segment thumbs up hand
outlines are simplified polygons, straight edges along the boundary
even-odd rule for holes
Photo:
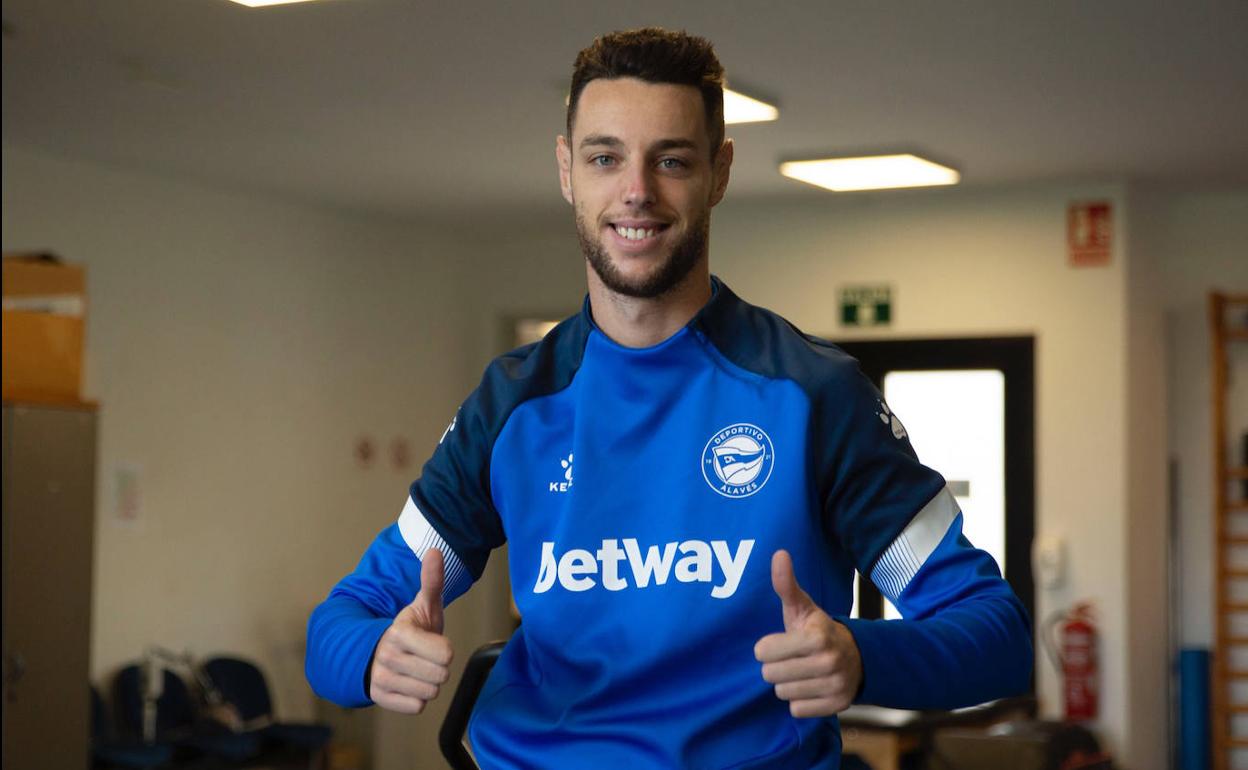
[[[795,717],[818,717],[834,715],[848,707],[856,696],[863,677],[861,657],[856,643],[848,628],[834,620],[815,604],[797,583],[790,555],[783,549],[773,555],[771,568],[773,588],[781,599],[784,631],[765,636],[755,644],[755,656],[762,664],[762,675],[765,681],[774,684],[777,697],[790,703],[790,712]]]
[[[428,702],[437,697],[441,685],[449,679],[449,665],[454,655],[449,639],[443,635],[443,602],[444,564],[441,552],[430,547],[421,560],[421,587],[414,600],[400,612],[378,642],[370,669],[370,699],[384,708],[404,713],[419,714]]]

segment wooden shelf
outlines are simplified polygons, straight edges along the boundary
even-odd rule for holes
[[[67,409],[87,411],[98,411],[99,403],[94,401],[54,396],[33,392],[17,392],[11,391],[3,394],[3,404],[7,406],[21,407],[26,406],[63,408]]]

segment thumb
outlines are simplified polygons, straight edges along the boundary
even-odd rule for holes
[[[425,629],[441,633],[443,629],[443,602],[442,595],[444,583],[444,560],[441,551],[436,548],[428,548],[421,560],[421,588],[410,606],[416,614],[419,622]]]
[[[792,560],[788,552],[784,550],[779,550],[773,554],[771,569],[772,582],[774,591],[781,600],[785,630],[789,630],[806,616],[815,605],[798,583],[794,572]]]

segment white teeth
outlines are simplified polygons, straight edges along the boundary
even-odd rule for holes
[[[641,229],[629,227],[622,227],[616,226],[617,233],[629,240],[639,240],[654,237],[656,233],[656,229]]]

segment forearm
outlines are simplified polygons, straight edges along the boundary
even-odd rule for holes
[[[308,624],[305,674],[316,695],[345,707],[367,706],[372,703],[365,689],[367,669],[378,640],[394,619],[374,614],[364,603],[336,590],[313,611]]]
[[[904,709],[943,709],[960,708],[1024,692],[1029,686],[1033,661],[1031,630],[1021,603],[1011,594],[1003,592],[973,597],[924,619],[886,621],[836,618],[850,629],[861,654],[864,680],[857,702]]]
[[[346,576],[330,591],[329,595],[312,613],[308,625],[305,674],[314,691],[323,698],[347,707],[370,705],[371,701],[365,688],[365,675],[377,642],[399,612],[420,588],[420,563],[403,541],[396,526],[392,525],[381,532],[366,551],[355,570]]]

